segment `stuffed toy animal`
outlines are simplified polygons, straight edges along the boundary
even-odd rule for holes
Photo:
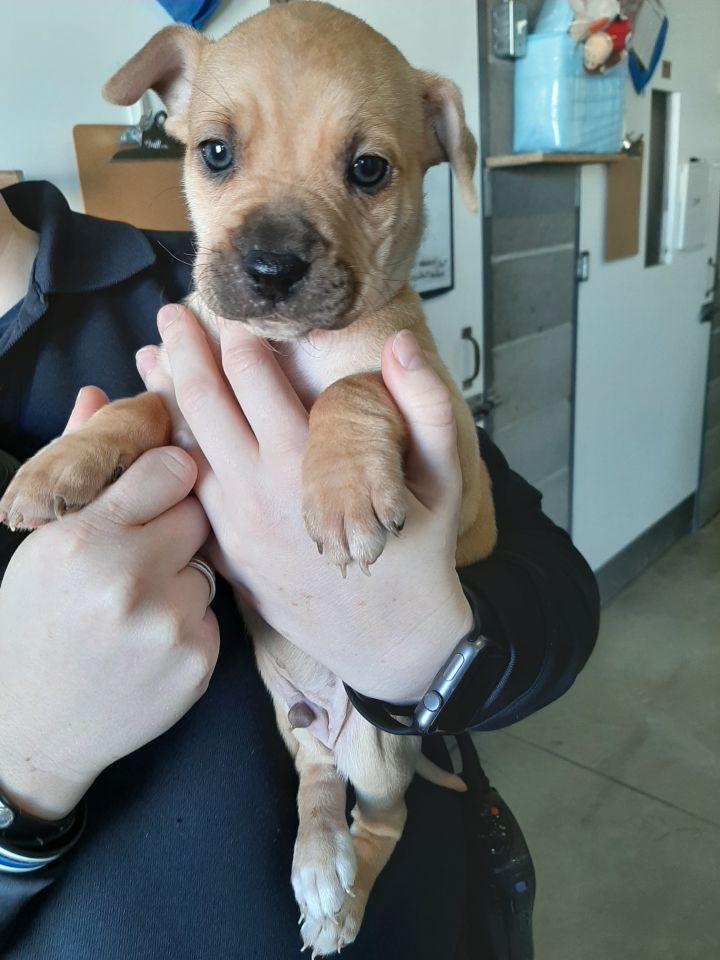
[[[631,34],[632,26],[630,19],[621,15],[619,0],[570,0],[575,18],[569,29],[570,35],[579,43],[585,44],[583,52],[585,69],[591,73],[596,73],[613,66],[625,57]]]
[[[621,10],[619,0],[568,0],[574,15],[574,20],[569,29],[570,34],[578,43],[584,43],[591,34],[607,25],[621,14]]]

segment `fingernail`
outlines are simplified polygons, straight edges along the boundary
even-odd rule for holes
[[[86,387],[81,387],[76,397],[75,404],[76,405],[81,399],[86,389]]]
[[[401,330],[395,337],[392,347],[393,353],[400,364],[405,368],[409,370],[414,370],[422,368],[426,365],[426,359],[424,354],[412,334],[406,330]]]
[[[157,325],[160,333],[162,336],[167,329],[178,317],[180,313],[178,306],[174,304],[167,304],[160,309],[157,319]]]
[[[140,374],[143,379],[147,377],[157,364],[158,358],[158,351],[156,347],[152,346],[147,346],[140,349],[136,354],[135,358],[137,367]]]

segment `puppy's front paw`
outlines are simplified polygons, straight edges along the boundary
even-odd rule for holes
[[[81,508],[95,499],[107,485],[114,481],[132,461],[131,454],[115,441],[79,431],[59,438],[44,448],[19,469],[0,501],[0,522],[6,523],[11,529],[33,529]]]
[[[356,858],[349,830],[336,830],[327,826],[299,836],[296,844],[292,872],[292,883],[296,899],[301,912],[301,934],[303,941],[303,950],[309,949],[313,958],[334,954],[355,939],[364,913],[365,901],[353,891],[357,867]]]
[[[348,564],[355,561],[365,574],[384,549],[388,532],[398,535],[405,523],[407,491],[405,487],[400,451],[389,445],[387,449],[379,449],[338,454],[310,443],[303,467],[303,509],[306,528],[320,551],[341,568],[344,576]]]

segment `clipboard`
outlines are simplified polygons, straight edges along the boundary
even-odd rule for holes
[[[118,136],[127,128],[123,125],[81,124],[73,127],[73,134],[80,184],[86,213],[101,218],[126,222],[141,229],[172,231],[191,231],[181,184],[182,159],[142,159],[119,162],[111,159],[119,149]]]

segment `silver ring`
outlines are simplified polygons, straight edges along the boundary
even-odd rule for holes
[[[216,593],[216,582],[214,573],[212,569],[200,556],[195,556],[189,561],[188,566],[198,570],[206,579],[209,589],[208,607],[212,602]]]

